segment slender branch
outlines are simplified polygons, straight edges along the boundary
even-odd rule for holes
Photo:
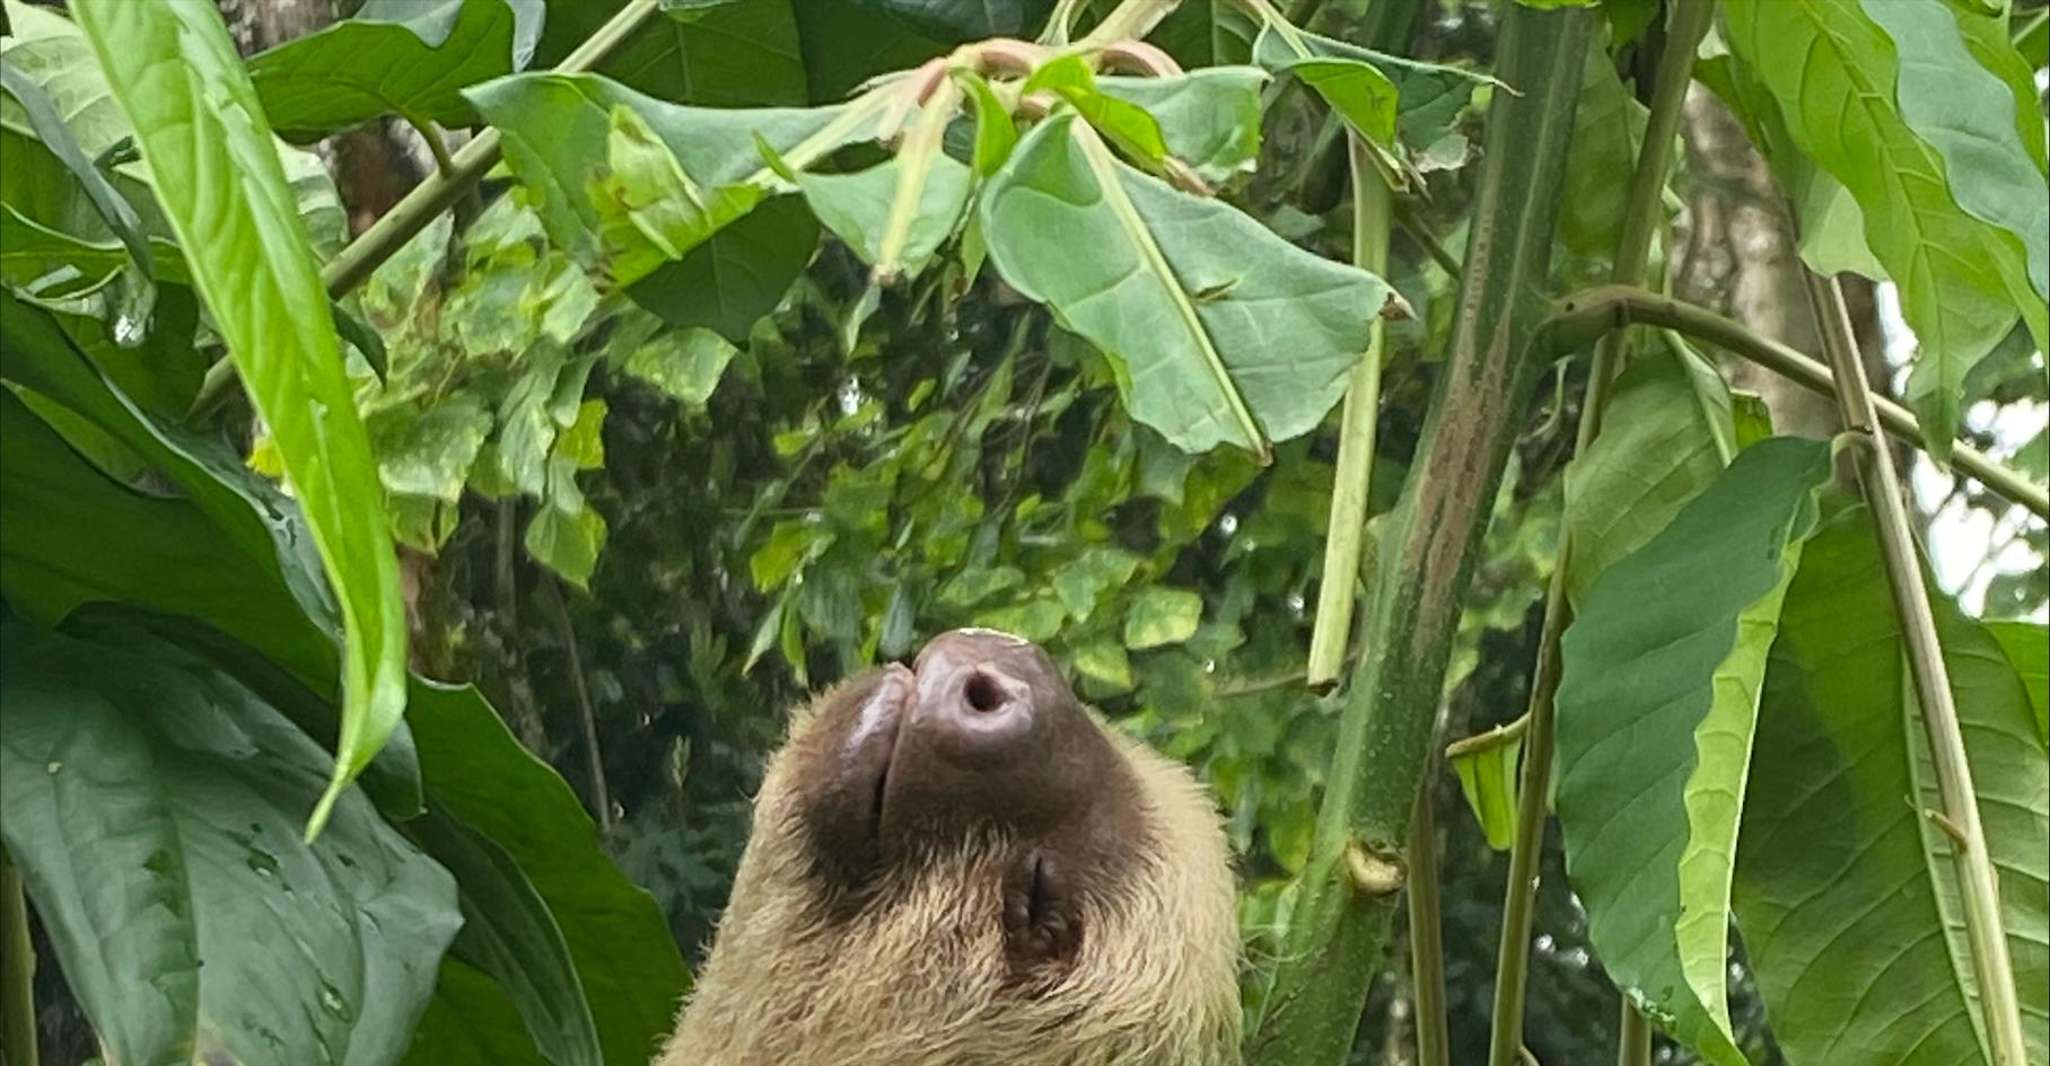
[[[437,155],[438,169],[413,188],[401,200],[340,251],[322,270],[322,281],[331,299],[339,299],[365,281],[379,266],[458,199],[500,159],[500,137],[496,129],[487,128],[450,156]],[[631,0],[555,68],[560,74],[588,71],[623,42],[659,7],[660,0]],[[224,357],[209,368],[190,410],[196,416],[213,409],[237,377],[231,362]],[[421,128],[431,147],[436,141],[430,127]]]
[[[38,1061],[37,1034],[34,1015],[33,980],[36,963],[29,932],[24,885],[19,871],[4,848],[0,848],[0,1059],[10,1066],[36,1066]]]
[[[1568,296],[1548,324],[1541,357],[1582,348],[1601,333],[1632,324],[1662,326],[1708,343],[1772,371],[1820,395],[1835,397],[1839,391],[1831,369],[1798,351],[1709,310],[1641,289],[1605,285]],[[1960,442],[1953,445],[1952,464],[2005,498],[2023,506],[2039,518],[2050,519],[2050,491],[1970,445]],[[1922,448],[1924,437],[1915,416],[1890,400],[1868,391],[1866,396],[1875,409],[1878,424],[1901,441]]]
[[[1335,471],[1322,572],[1307,668],[1307,682],[1314,691],[1327,689],[1339,679],[1352,625],[1376,439],[1384,333],[1381,317],[1371,316],[1366,350],[1354,369],[1343,406],[1339,452]],[[1365,148],[1357,134],[1346,135],[1354,201],[1353,259],[1356,265],[1378,277],[1386,274],[1392,191],[1365,158]]]
[[[1365,650],[1350,678],[1309,859],[1304,867],[1266,1010],[1251,1039],[1247,1058],[1257,1066],[1334,1066],[1349,1057],[1368,987],[1381,969],[1395,898],[1362,890],[1349,873],[1357,855],[1399,868],[1424,774],[1435,745],[1436,716],[1464,595],[1471,583],[1482,536],[1534,378],[1525,347],[1543,313],[1535,298],[1549,272],[1560,185],[1594,13],[1583,7],[1545,11],[1509,4],[1503,17],[1498,74],[1519,93],[1496,93],[1489,107],[1475,211],[1452,332],[1416,457],[1388,530],[1360,643]]]
[[[541,583],[566,652],[572,687],[578,705],[591,791],[591,801],[602,833],[609,835],[614,827],[612,807],[595,724],[595,711],[582,665],[578,642],[558,578],[545,574]]]
[[[1440,868],[1435,817],[1435,792],[1429,783],[1436,773],[1426,773],[1426,783],[1419,794],[1409,842],[1408,912],[1417,1049],[1416,1066],[1449,1066],[1449,1041],[1443,952],[1439,876]]]
[[[2023,1066],[2027,1053],[1995,874],[1980,819],[1976,793],[1920,560],[1890,449],[1884,446],[1840,286],[1835,279],[1810,276],[1808,288],[1821,321],[1824,348],[1843,388],[1836,393],[1843,423],[1868,444],[1853,456],[1864,496],[1874,514],[1877,535],[1901,627],[1946,818],[1954,830],[1952,851],[1966,931],[1994,1066]]]
[[[1625,995],[1622,999],[1619,1014],[1619,1043],[1618,1060],[1619,1066],[1652,1066],[1652,1030],[1646,1018]]]
[[[1513,1066],[1522,1050],[1530,946],[1554,752],[1555,696],[1560,671],[1559,642],[1571,616],[1566,591],[1573,541],[1563,530],[1549,585],[1528,709],[1516,827],[1509,863],[1493,1007],[1489,1063],[1493,1066]],[[1697,47],[1712,17],[1715,0],[1678,0],[1672,8],[1645,131],[1618,236],[1612,276],[1620,284],[1639,284],[1646,275],[1650,245],[1661,221],[1660,206]],[[1624,355],[1622,331],[1610,331],[1599,338],[1580,414],[1574,454],[1585,455],[1599,433],[1613,381]]]

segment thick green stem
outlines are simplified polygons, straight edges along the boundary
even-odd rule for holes
[[[1419,795],[1409,845],[1408,913],[1418,1066],[1449,1066],[1449,1040],[1443,955],[1439,871],[1434,796],[1427,780]]]
[[[0,848],[0,1060],[11,1066],[36,1066],[38,1059],[37,1036],[34,1014],[33,980],[36,964],[30,937],[24,886],[18,869],[4,850]]]
[[[1534,354],[1542,359],[1582,349],[1602,334],[1632,324],[1660,326],[1714,346],[1774,372],[1822,396],[1836,397],[1840,389],[1829,367],[1779,342],[1761,335],[1735,321],[1663,295],[1632,287],[1605,286],[1577,293],[1560,302],[1558,313],[1546,324],[1545,339]],[[2022,506],[2040,518],[2050,518],[2050,491],[1961,440],[1953,445],[1952,464],[1993,491]],[[1916,417],[1898,404],[1868,391],[1879,425],[1898,440],[1913,447],[1923,447],[1924,438]]]
[[[322,270],[322,281],[331,299],[339,299],[362,283],[385,261],[472,187],[500,158],[500,138],[497,130],[486,128],[454,154],[437,153],[438,168],[330,260]],[[553,69],[570,74],[589,70],[633,34],[645,20],[659,9],[660,0],[630,0],[609,20]],[[225,357],[210,367],[191,408],[196,416],[213,409],[236,378],[232,362]],[[431,128],[421,127],[431,146],[437,143]]]
[[[1652,1029],[1646,1017],[1634,1007],[1626,995],[1622,1000],[1620,1008],[1618,1066],[1652,1066]]]
[[[1366,351],[1354,369],[1344,403],[1321,583],[1307,666],[1307,684],[1320,691],[1336,683],[1343,669],[1353,618],[1376,437],[1384,332],[1380,316],[1371,318]],[[1377,276],[1385,276],[1393,191],[1366,158],[1357,134],[1348,134],[1348,151],[1355,210],[1353,249],[1354,264]]]
[[[1531,936],[1553,759],[1554,699],[1560,670],[1558,644],[1570,617],[1565,585],[1572,552],[1571,536],[1562,534],[1548,590],[1527,717],[1517,823],[1505,886],[1504,919],[1498,952],[1489,1059],[1491,1066],[1512,1066],[1521,1056]],[[1649,250],[1660,223],[1661,200],[1671,162],[1673,145],[1698,45],[1712,17],[1714,0],[1678,0],[1672,11],[1644,137],[1619,232],[1612,275],[1619,283],[1638,284],[1646,274]],[[1576,454],[1584,454],[1598,434],[1613,380],[1623,356],[1624,333],[1615,330],[1599,338],[1578,422]]]
[[[1348,857],[1363,854],[1398,865],[1433,742],[1435,718],[1463,598],[1531,382],[1524,346],[1541,316],[1566,150],[1594,14],[1584,7],[1545,11],[1514,4],[1504,12],[1497,74],[1517,91],[1496,93],[1490,106],[1476,208],[1449,350],[1440,373],[1422,439],[1381,556],[1360,662],[1353,672],[1311,854],[1297,887],[1296,902],[1266,1015],[1251,1040],[1250,1059],[1261,1066],[1333,1066],[1349,1055],[1366,992],[1381,966],[1396,894],[1354,881]]]
[[[1850,431],[1864,435],[1866,446],[1853,454],[1864,498],[1873,511],[1877,536],[1906,647],[1907,657],[1952,840],[1951,848],[1966,932],[1993,1066],[2023,1066],[2027,1052],[1994,867],[1989,854],[1960,724],[1913,533],[1890,449],[1884,445],[1842,292],[1835,279],[1809,276],[1809,288],[1822,328],[1824,350],[1841,386],[1836,395],[1843,423]]]

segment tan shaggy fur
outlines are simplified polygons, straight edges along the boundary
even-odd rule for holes
[[[1084,912],[1086,935],[1072,964],[1039,986],[1020,987],[1005,968],[996,842],[894,876],[875,903],[850,919],[830,920],[816,907],[799,825],[790,744],[771,763],[757,805],[753,831],[708,962],[656,1066],[1234,1066],[1239,1060],[1238,942],[1228,849],[1214,807],[1185,768],[1107,729],[1139,779],[1151,844],[1108,903]],[[802,718],[792,726],[796,737],[811,723]]]

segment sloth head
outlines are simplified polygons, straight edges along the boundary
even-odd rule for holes
[[[1237,934],[1227,848],[1212,806],[1185,769],[1108,730],[1082,706],[1042,650],[1020,639],[988,630],[961,630],[933,639],[908,667],[894,664],[839,685],[800,714],[768,770],[729,908],[661,1066],[1226,1066],[1238,1058]]]

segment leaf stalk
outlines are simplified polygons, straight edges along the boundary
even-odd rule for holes
[[[1307,684],[1317,692],[1335,685],[1343,670],[1355,609],[1355,591],[1360,586],[1362,545],[1375,449],[1384,341],[1383,320],[1378,314],[1370,321],[1367,348],[1353,371],[1342,409],[1339,452],[1335,469],[1324,559],[1307,667]],[[1353,258],[1355,265],[1380,278],[1386,275],[1393,191],[1367,159],[1360,135],[1349,131],[1347,147],[1354,197]]]
[[[0,847],[0,1059],[13,1066],[38,1066],[37,1033],[34,1014],[33,978],[36,962],[29,931],[24,885],[19,869],[4,849]]]
[[[1852,453],[1863,495],[1874,514],[1876,532],[1901,628],[1946,818],[1955,829],[1951,853],[1993,1066],[2023,1066],[2027,1052],[1995,873],[1982,826],[1967,753],[1917,549],[1890,449],[1880,444]],[[1808,289],[1822,327],[1823,346],[1839,383],[1838,408],[1845,426],[1879,444],[1879,425],[1840,286],[1835,279],[1808,275]]]
[[[1568,296],[1548,323],[1537,354],[1543,358],[1582,348],[1602,333],[1633,324],[1661,326],[1709,344],[1772,371],[1813,392],[1833,398],[1839,394],[1838,381],[1828,366],[1782,343],[1759,334],[1737,322],[1700,307],[1642,289],[1623,286],[1601,286]],[[2020,505],[2039,518],[2050,519],[2050,491],[1970,445],[1960,442],[1953,445],[1952,464],[1996,493]],[[1879,425],[1901,442],[1921,448],[1925,439],[1918,421],[1908,410],[1882,396],[1867,391]]]

